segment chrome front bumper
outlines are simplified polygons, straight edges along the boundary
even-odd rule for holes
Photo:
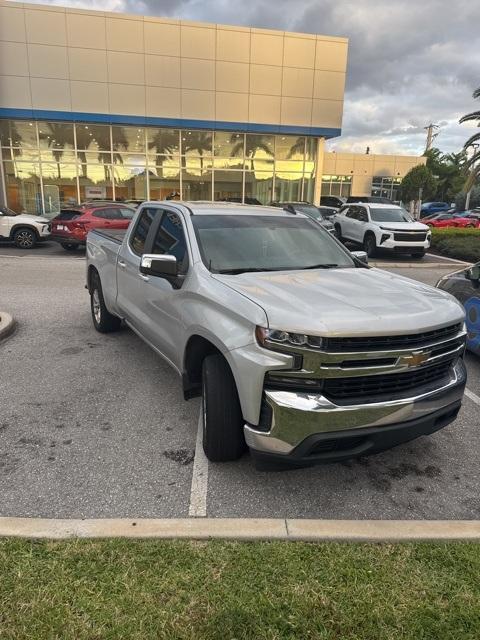
[[[244,430],[246,442],[253,451],[287,457],[305,440],[319,434],[330,434],[332,438],[345,432],[373,428],[380,430],[385,427],[418,421],[460,402],[463,396],[466,379],[466,371],[463,359],[459,358],[452,370],[450,380],[441,387],[412,397],[396,400],[357,405],[336,405],[322,395],[305,392],[279,391],[265,391],[266,401],[272,411],[272,418],[269,432],[259,430],[249,425],[245,425]]]

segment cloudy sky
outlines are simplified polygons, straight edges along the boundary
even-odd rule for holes
[[[472,134],[471,126],[458,125],[458,117],[480,107],[471,97],[473,90],[480,85],[480,1],[474,0],[303,0],[42,0],[42,4],[55,4],[85,8],[174,17],[186,19],[343,36],[350,38],[347,84],[342,138],[330,142],[330,148],[363,152],[368,144],[372,153],[422,153],[425,145],[425,126],[431,122],[440,126],[435,144],[445,152],[458,151],[467,137]]]

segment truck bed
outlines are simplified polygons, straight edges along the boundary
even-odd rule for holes
[[[119,245],[121,245],[128,229],[107,230],[105,229],[93,229],[92,232],[101,236]]]

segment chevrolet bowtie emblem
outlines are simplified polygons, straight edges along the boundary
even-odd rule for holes
[[[402,365],[406,365],[408,367],[415,367],[420,365],[426,362],[430,358],[431,352],[417,352],[409,355],[403,356],[399,358],[398,364]]]

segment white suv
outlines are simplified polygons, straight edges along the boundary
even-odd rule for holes
[[[370,203],[357,203],[346,205],[332,218],[338,238],[363,244],[365,250],[369,257],[373,257],[378,249],[390,249],[398,253],[407,253],[417,258],[423,257],[430,246],[431,232],[428,226],[413,219],[407,211],[397,205]]]
[[[7,207],[0,206],[0,239],[8,239],[14,242],[16,246],[22,249],[32,249],[38,241],[45,240],[50,237],[50,220],[44,217],[28,214],[20,214],[13,211]]]

